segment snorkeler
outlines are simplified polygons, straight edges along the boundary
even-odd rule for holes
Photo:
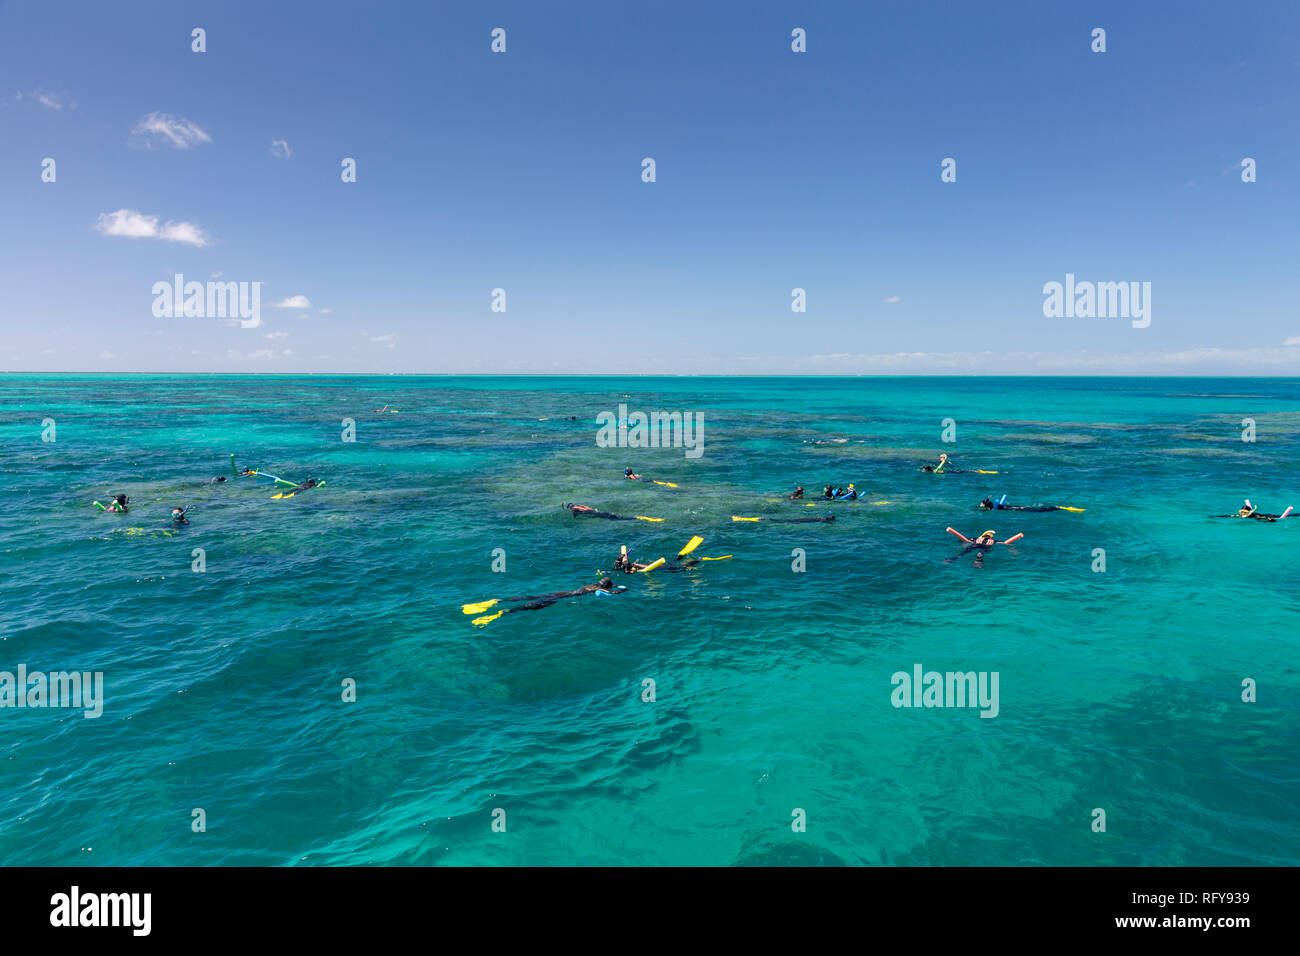
[[[669,564],[663,556],[648,564],[638,563],[633,560],[625,544],[614,561],[614,570],[626,573],[646,572],[661,569],[666,572],[682,571],[694,567],[704,561],[729,560],[733,555],[714,557],[697,557],[684,562],[675,561]],[[680,559],[694,552],[704,540],[703,536],[695,535],[677,553],[676,558]]]
[[[1006,495],[1003,495],[1001,499],[995,500],[989,495],[977,506],[982,510],[1005,510],[1027,512],[1047,512],[1059,510],[1081,512],[1087,509],[1083,509],[1069,506],[1025,506],[1009,505],[1005,503]]]
[[[802,486],[797,486],[794,492],[788,496],[788,500],[799,500],[804,498],[805,491]]]
[[[107,507],[96,501],[92,503],[102,511],[117,513],[124,513],[129,511],[128,505],[129,499],[127,495],[123,494],[115,494],[113,499]]]
[[[180,524],[189,524],[186,514],[189,509],[189,505],[183,507],[174,507],[171,511],[171,515],[173,522]]]
[[[1019,533],[1004,541],[996,541],[996,531],[989,530],[982,533],[975,539],[970,539],[949,526],[946,531],[957,536],[969,545],[956,556],[946,559],[944,563],[951,563],[972,551],[977,552],[972,567],[983,568],[983,556],[992,549],[994,545],[999,544],[1008,545],[1024,537],[1023,533]]]
[[[680,487],[676,483],[647,478],[639,474],[634,473],[632,469],[629,467],[625,468],[624,477],[629,480],[633,480],[651,483],[667,487],[675,488]]]
[[[1223,518],[1244,518],[1271,522],[1285,519],[1293,510],[1290,506],[1281,514],[1262,513],[1246,498],[1244,505],[1236,514],[1211,516]]]
[[[938,474],[965,473],[990,474],[998,474],[998,471],[993,471],[981,469],[959,469],[950,467],[951,463],[946,453],[942,453],[939,457],[937,465],[923,465],[920,470],[924,472]]]
[[[211,479],[209,483],[222,483],[227,480],[225,476],[216,476]]]
[[[608,520],[642,520],[654,522],[660,522],[664,519],[637,515],[633,516],[621,516],[607,512],[600,511],[589,506],[567,503],[562,503],[561,507],[569,510],[574,517],[587,517],[602,518]]]
[[[623,592],[627,588],[614,586],[611,578],[603,575],[598,583],[571,590],[554,592],[547,594],[492,600],[462,605],[462,612],[466,614],[479,613],[503,601],[512,603],[526,602],[490,615],[475,618],[472,623],[477,626],[483,626],[504,614],[518,611],[539,609],[551,606],[561,599],[589,594],[600,594],[611,595]]]

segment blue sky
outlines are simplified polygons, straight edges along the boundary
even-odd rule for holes
[[[932,373],[1300,374],[1300,183],[1300,3],[746,3],[238,3],[0,4],[0,315],[5,333],[0,368],[13,370],[706,373]],[[249,329],[215,318],[155,318],[152,285],[179,272],[188,280],[261,281],[261,325]],[[1070,273],[1082,280],[1151,282],[1151,326],[1136,330],[1127,319],[1045,319],[1042,286]],[[340,182],[342,158],[357,160],[357,183]],[[944,157],[957,160],[957,182],[939,181]],[[191,52],[192,28],[206,29],[207,53]],[[807,53],[791,52],[793,28],[807,30]],[[1106,53],[1090,51],[1092,28],[1106,29]],[[1241,182],[1242,158],[1257,161],[1257,182]],[[791,312],[793,288],[806,289],[807,313]],[[657,182],[641,182],[642,158],[655,158]],[[489,50],[494,27],[506,29],[506,53]],[[507,312],[491,312],[492,289],[506,289]],[[56,182],[41,182],[43,158],[56,160]]]

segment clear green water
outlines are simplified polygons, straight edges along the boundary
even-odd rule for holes
[[[0,861],[9,864],[1297,864],[1300,860],[1297,633],[1299,520],[1272,524],[1207,519],[1250,498],[1269,512],[1300,504],[1300,382],[1280,379],[856,379],[12,376],[0,376],[0,456],[6,506],[0,516],[0,668],[103,670],[107,700],[100,720],[61,710],[0,710]],[[636,577],[620,598],[578,598],[473,628],[460,602],[587,585],[625,542],[640,558],[671,553],[698,532],[702,554],[736,556],[679,574]],[[593,418],[623,400],[634,409],[702,412],[706,454],[690,461],[678,449],[598,449]],[[982,720],[975,709],[894,709],[890,676],[919,662],[928,669],[999,672],[1000,716]],[[730,515],[816,513],[778,500],[793,486],[854,482],[883,505],[840,505],[835,524],[733,523]],[[230,455],[283,476],[323,475],[328,487],[282,502],[251,479],[210,486]],[[1027,535],[976,569],[944,527]],[[986,494],[1088,508],[1083,514],[979,515],[973,505]],[[665,518],[661,524],[573,519],[560,501]],[[943,452],[1000,475],[920,475],[916,465]],[[133,497],[128,516],[99,514],[89,503],[120,490]],[[677,490],[621,480],[627,466],[681,484]],[[192,525],[171,536],[168,509],[193,504]],[[1242,679],[1258,681],[1258,703],[1241,703]],[[957,420],[957,443],[938,441],[945,417]],[[343,417],[357,419],[357,442],[340,441]],[[1257,420],[1258,442],[1241,441],[1242,418]],[[1091,832],[1091,810],[1107,810],[1107,833]],[[492,549],[506,549],[507,573],[491,572]],[[807,811],[807,833],[791,832],[792,809]],[[191,832],[193,808],[207,811],[207,833]],[[806,549],[807,572],[792,573],[792,549]],[[356,679],[358,702],[341,701],[343,679]],[[41,442],[43,418],[57,421],[57,441]],[[189,570],[196,547],[206,549],[207,572]],[[1106,573],[1092,572],[1093,548],[1106,549]],[[643,679],[657,682],[657,701],[641,701]],[[506,833],[491,830],[496,807],[506,810]]]

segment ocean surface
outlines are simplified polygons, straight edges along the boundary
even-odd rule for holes
[[[1248,497],[1266,513],[1300,505],[1300,379],[68,376],[0,375],[0,671],[103,671],[103,716],[54,708],[0,708],[0,863],[7,865],[1300,865],[1300,523],[1221,520]],[[590,585],[625,543],[639,560],[672,555],[694,534],[706,539],[695,555],[734,556],[678,572],[619,577],[626,594],[570,599],[475,626],[460,604]],[[892,674],[924,670],[998,673],[998,716],[970,708],[895,708]],[[704,449],[597,447],[597,414],[629,409],[702,414]],[[283,478],[324,477],[327,486],[277,501],[270,480],[232,476],[229,456]],[[791,489],[855,482],[865,502],[809,506],[782,500]],[[1026,535],[976,563],[944,528]],[[975,507],[986,494],[1086,511],[988,515]],[[562,501],[663,522],[575,519]],[[921,473],[940,454],[998,475]],[[826,515],[833,523],[733,522],[735,517]],[[93,508],[117,491],[132,498],[125,516]],[[169,508],[187,503],[191,524],[173,529]],[[622,479],[625,466],[679,488]]]

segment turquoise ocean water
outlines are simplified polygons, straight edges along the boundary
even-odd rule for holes
[[[0,375],[0,669],[103,671],[104,716],[54,709],[0,709],[0,863],[115,865],[560,864],[1267,865],[1300,863],[1299,523],[1212,520],[1250,498],[1266,512],[1300,504],[1300,380],[1278,379],[212,377]],[[580,597],[474,628],[460,603],[592,584],[624,543],[639,558],[670,556],[694,533],[706,538],[698,554],[735,557],[676,574],[637,575],[619,598]],[[624,402],[632,409],[702,413],[705,450],[597,448],[595,416]],[[999,673],[999,712],[892,707],[892,673],[924,669]],[[868,502],[833,506],[834,524],[734,523],[731,516],[824,514],[780,499],[792,488],[854,481]],[[324,476],[328,486],[285,501],[256,479],[207,484],[236,460],[288,477]],[[1027,536],[975,567],[945,527]],[[979,498],[1006,493],[1010,502],[1083,506],[1085,513],[979,514]],[[561,501],[665,519],[660,523],[573,519]],[[996,475],[918,473],[941,452]],[[90,503],[121,490],[132,497],[129,515],[100,514]],[[169,507],[191,504],[192,524],[171,534]],[[625,465],[678,489],[622,480]],[[1244,679],[1257,681],[1257,703],[1241,702]],[[944,418],[956,421],[956,442],[939,441]],[[1106,810],[1106,833],[1092,832],[1093,808]],[[356,419],[356,442],[342,441],[342,419]],[[205,549],[206,572],[191,571],[193,548]],[[205,810],[207,832],[191,831],[193,809]],[[1255,420],[1256,442],[1242,442],[1242,419]],[[342,701],[343,680],[356,680],[357,702]],[[807,812],[807,832],[791,830],[794,809]],[[496,548],[505,549],[506,573],[491,571]],[[806,572],[791,571],[795,548],[806,552]],[[494,808],[505,810],[506,832],[492,831]],[[55,420],[55,442],[42,441],[43,419]]]

